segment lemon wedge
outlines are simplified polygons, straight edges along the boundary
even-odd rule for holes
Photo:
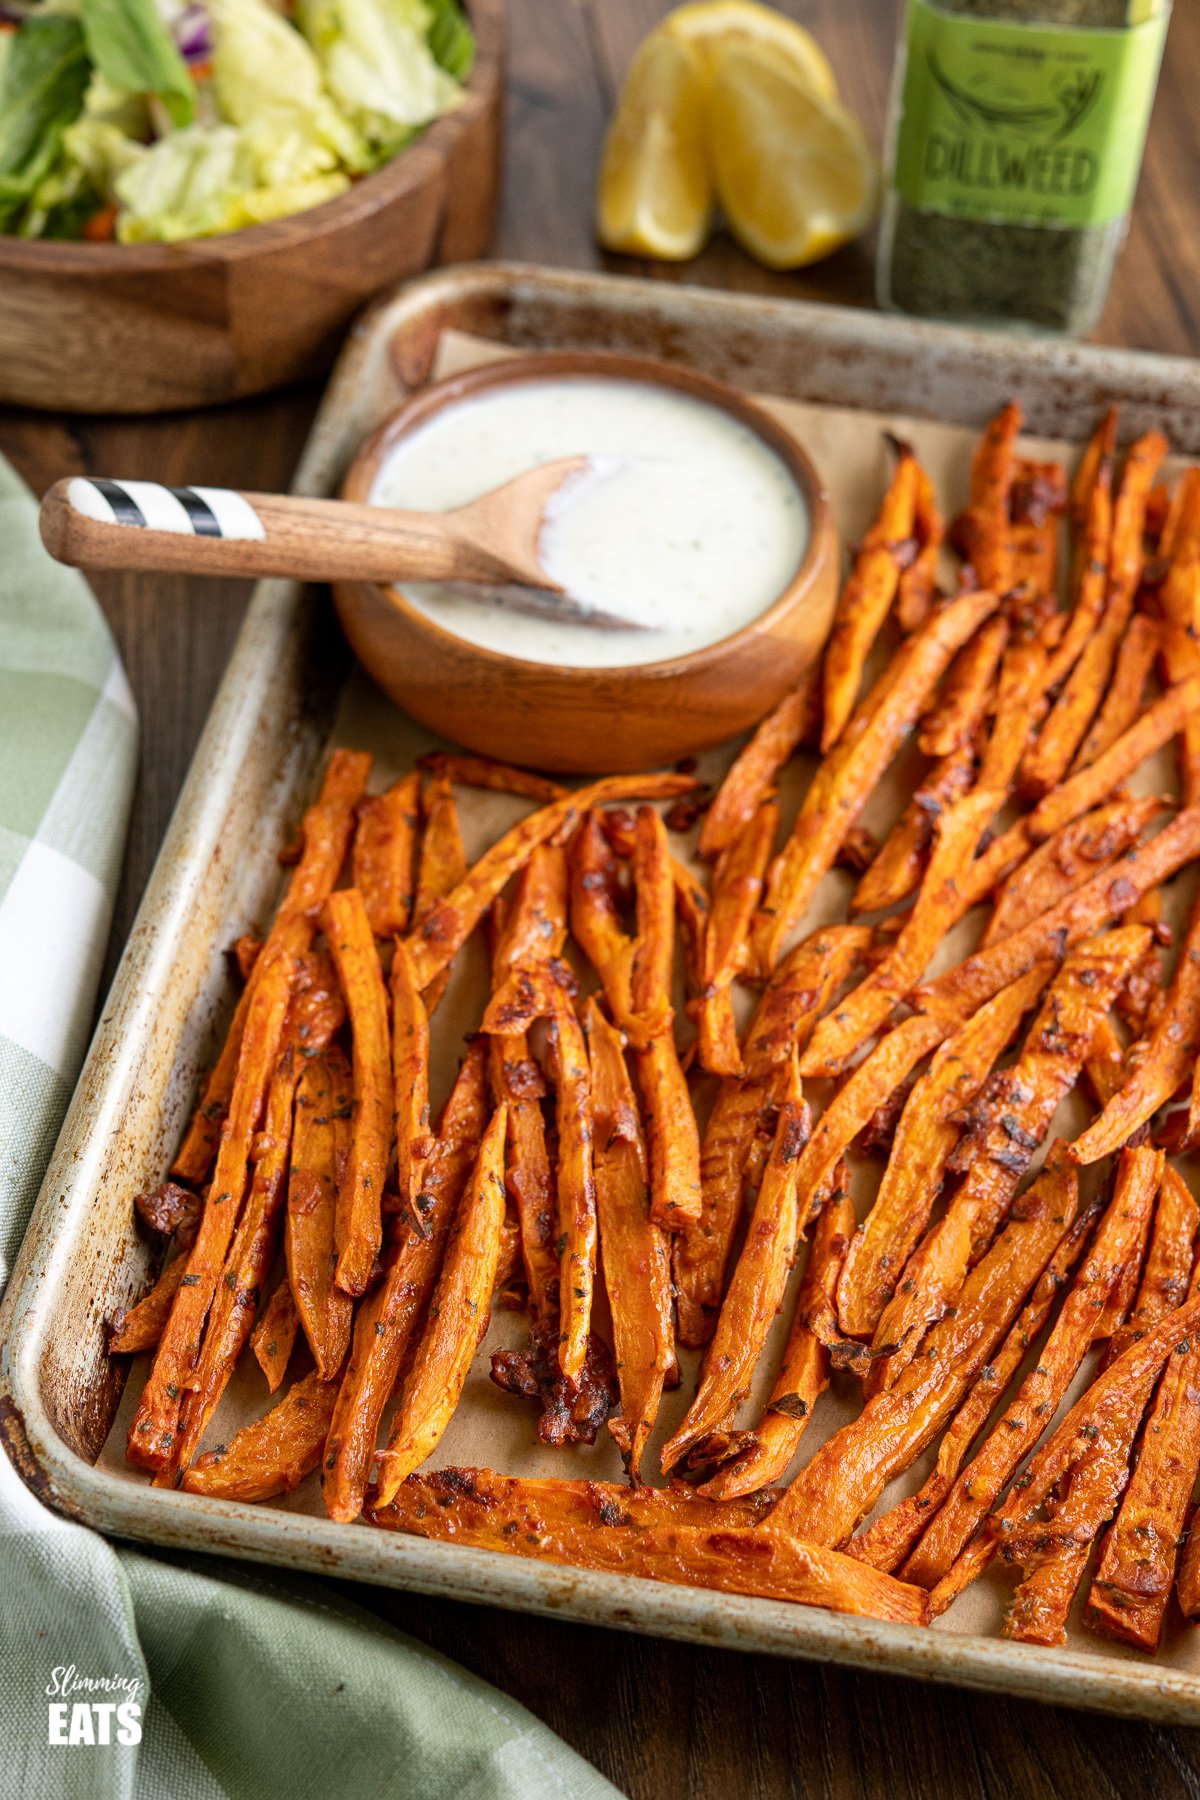
[[[708,238],[713,196],[704,127],[704,84],[700,61],[686,42],[659,29],[642,43],[629,69],[605,142],[599,180],[597,230],[600,243],[610,251],[682,261],[697,254]]]
[[[748,252],[767,267],[779,270],[795,268],[817,261],[853,238],[871,223],[879,201],[879,166],[855,118],[837,101],[790,75],[766,46],[732,40],[717,51],[708,101],[708,144],[717,194],[732,233]]]
[[[821,47],[809,32],[788,17],[756,0],[696,0],[678,7],[668,15],[662,28],[690,46],[699,56],[706,79],[711,81],[719,51],[732,44],[756,44],[770,52],[783,66],[825,98],[837,99],[837,88],[833,70]]]

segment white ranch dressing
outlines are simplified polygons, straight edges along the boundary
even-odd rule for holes
[[[438,512],[462,505],[544,462],[580,454],[595,458],[595,476],[572,481],[548,510],[539,548],[545,572],[574,598],[642,626],[627,630],[529,615],[434,584],[403,584],[406,597],[443,628],[473,643],[526,660],[554,665],[610,667],[661,661],[716,643],[748,624],[777,600],[796,572],[807,545],[809,523],[802,495],[782,461],[755,433],[717,407],[649,382],[573,376],[516,383],[447,406],[396,443],[372,484],[371,503]]]

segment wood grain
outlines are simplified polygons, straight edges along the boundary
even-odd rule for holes
[[[636,1800],[800,1800],[1142,1800],[1200,1800],[1200,1737],[1193,1731],[1152,1727],[819,1667],[667,1643],[402,1594],[355,1588],[358,1602],[517,1697]],[[498,254],[565,265],[621,268],[749,291],[868,303],[872,290],[868,244],[793,277],[768,276],[723,239],[680,271],[603,258],[589,235],[592,181],[607,105],[640,32],[666,10],[666,0],[509,0],[511,72]],[[143,734],[139,783],[109,962],[125,937],[245,604],[244,584],[109,574],[95,581],[138,698]],[[1104,341],[1200,355],[1200,116],[1193,99],[1200,49],[1200,7],[1176,6],[1133,226],[1098,335]],[[87,471],[270,490],[286,486],[316,404],[312,389],[203,414],[143,422],[0,415],[0,446],[39,492],[60,476]],[[898,10],[891,0],[786,0],[783,7],[820,35],[844,93],[879,142]]]

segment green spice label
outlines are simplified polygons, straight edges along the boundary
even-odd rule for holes
[[[918,209],[966,218],[1073,228],[1101,224],[1126,215],[1132,203],[1170,10],[1125,29],[1099,30],[1008,23],[944,12],[926,0],[908,0],[905,56],[896,131],[893,180],[903,199]]]

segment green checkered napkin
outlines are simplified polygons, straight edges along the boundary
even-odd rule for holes
[[[542,1800],[604,1800],[616,1790],[514,1702],[312,1582],[271,1577],[206,1559],[184,1560],[119,1548],[41,1508],[0,1453],[0,1800],[221,1800]],[[137,728],[131,698],[110,636],[85,582],[42,552],[32,497],[0,460],[0,1290],[12,1263],[85,1050],[120,860],[135,766]],[[93,1696],[111,1704],[136,1696],[143,1736],[139,1744],[50,1742],[51,1729],[65,1737],[83,1730],[72,1714],[72,1681],[123,1683]],[[100,1715],[90,1714],[92,1735],[102,1735]]]

